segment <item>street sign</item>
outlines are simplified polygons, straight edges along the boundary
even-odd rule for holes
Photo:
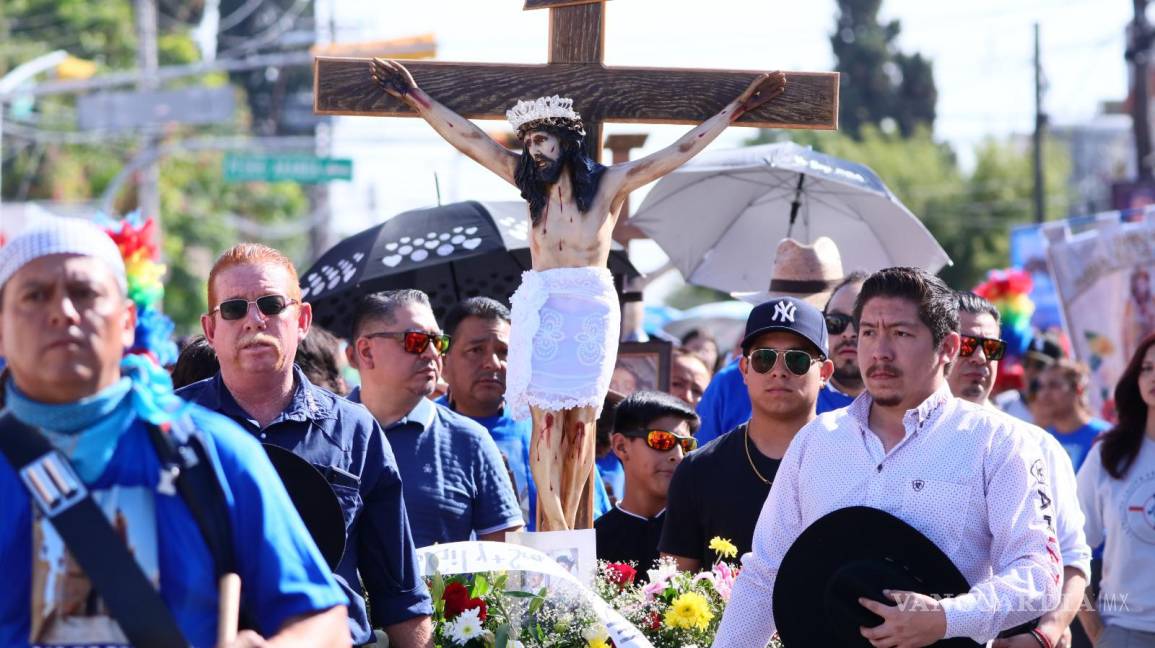
[[[171,123],[194,124],[213,124],[226,123],[233,120],[235,109],[235,91],[231,86],[213,87],[192,87],[173,90],[151,90],[92,94],[79,97],[77,104],[79,126],[83,130],[107,130],[112,131],[162,126]]]
[[[304,184],[314,184],[337,180],[352,180],[353,159],[341,158],[318,157],[305,155],[285,155],[271,156],[227,153],[223,163],[223,172],[225,180],[229,182],[238,182],[261,181],[265,182],[284,181],[293,181]]]

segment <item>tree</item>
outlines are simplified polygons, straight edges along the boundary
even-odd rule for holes
[[[878,16],[881,0],[838,0],[839,12],[834,33],[830,38],[836,61],[836,71],[841,72],[840,91],[840,128],[859,138],[865,125],[872,124],[889,131],[895,126],[903,135],[911,136],[920,125],[933,128],[937,95],[931,62],[918,54],[908,55],[899,51],[895,41],[902,28],[897,19],[881,25]]]

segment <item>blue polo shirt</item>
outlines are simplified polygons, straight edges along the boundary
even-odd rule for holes
[[[499,449],[484,427],[476,422],[423,397],[405,417],[384,427],[385,433],[396,455],[401,474],[415,544],[419,547],[459,541],[523,524],[520,507]],[[351,401],[360,402],[360,390],[356,389],[348,396]]]
[[[368,411],[310,383],[298,366],[294,366],[295,386],[292,399],[283,413],[263,430],[235,401],[219,374],[176,391],[181,397],[228,416],[255,437],[291,451],[315,465],[329,481],[340,502],[345,517],[346,550],[334,574],[348,596],[350,629],[354,645],[372,640],[372,631],[362,592],[367,592],[374,626],[387,626],[432,613],[430,596],[419,572],[404,501],[400,473],[389,443]]]
[[[505,460],[513,479],[523,517],[526,521],[526,530],[535,531],[537,500],[537,491],[530,467],[530,450],[532,438],[532,422],[528,419],[518,421],[507,416],[503,407],[497,415],[486,417],[467,417],[477,422],[487,429]],[[610,510],[611,506],[602,476],[599,472],[595,477],[594,514],[595,519]],[[447,396],[442,396],[435,403],[456,411]]]
[[[259,445],[226,418],[194,406],[188,411],[222,487],[232,529],[236,566],[242,581],[242,601],[264,635],[269,636],[294,617],[346,604],[347,598],[330,573]],[[160,463],[146,427],[137,418],[119,438],[112,456],[98,478],[86,483],[93,494],[142,489],[151,495],[160,595],[191,646],[210,647],[216,643],[218,592],[212,555],[191,513],[180,496],[157,491]],[[0,590],[0,646],[22,648],[29,646],[33,573],[33,516],[29,494],[10,464],[0,457],[0,571],[4,583]],[[179,427],[172,428],[175,436],[185,432]]]
[[[1049,427],[1045,430],[1054,437],[1068,454],[1076,471],[1080,468],[1096,438],[1100,435],[1110,430],[1112,426],[1109,422],[1093,417],[1089,422],[1072,432],[1067,434],[1059,433],[1055,427]]]
[[[752,408],[748,391],[739,367],[739,361],[736,359],[713,377],[696,409],[701,420],[699,429],[695,436],[700,447],[750,419],[752,415]],[[828,382],[819,392],[816,404],[816,413],[819,414],[848,406],[854,399],[834,388],[832,384]]]

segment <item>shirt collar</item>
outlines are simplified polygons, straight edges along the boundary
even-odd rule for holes
[[[437,405],[433,401],[423,397],[418,402],[410,412],[400,419],[386,427],[385,430],[388,431],[397,427],[408,424],[414,424],[420,426],[422,430],[426,430],[432,425],[436,412]]]
[[[940,412],[943,405],[953,398],[948,384],[944,381],[942,385],[919,405],[915,408],[909,410],[904,414],[903,422],[908,431],[922,427]],[[873,401],[868,390],[864,390],[848,407],[849,414],[859,423],[862,430],[870,430],[869,419],[871,406]]]
[[[660,517],[665,513],[666,509],[664,508],[652,517],[648,518],[644,516],[637,514],[627,510],[618,503],[614,506],[622,513],[640,520],[648,522],[656,519]]]
[[[288,405],[277,420],[315,421],[334,417],[332,397],[328,395],[309,381],[300,367],[293,364],[294,382],[293,394]],[[221,411],[227,415],[248,417],[248,413],[244,412],[224,383],[222,375],[218,372],[211,380],[207,397],[201,401],[206,408]]]

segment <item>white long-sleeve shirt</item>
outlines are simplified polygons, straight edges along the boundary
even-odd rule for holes
[[[1033,425],[1024,424],[1019,426],[1020,430],[1039,443],[1049,476],[1048,483],[1054,498],[1055,512],[1054,526],[1061,555],[1063,567],[1073,567],[1079,569],[1087,580],[1091,580],[1091,564],[1092,552],[1085,534],[1085,516],[1079,501],[1076,474],[1070,456],[1054,436]]]
[[[1022,422],[952,396],[945,385],[918,407],[905,413],[905,437],[887,453],[868,423],[872,400],[865,391],[849,407],[822,415],[799,431],[786,452],[755,530],[752,552],[743,556],[743,565],[714,644],[716,648],[747,648],[764,645],[777,627],[772,613],[774,581],[783,556],[803,530],[825,514],[850,506],[869,506],[891,513],[915,527],[947,554],[972,586],[968,594],[941,600],[947,622],[946,638],[967,637],[985,643],[1001,631],[1035,618],[1058,603],[1062,571],[1057,539],[1045,516],[1054,516],[1055,508],[1039,444],[1021,433]]]

